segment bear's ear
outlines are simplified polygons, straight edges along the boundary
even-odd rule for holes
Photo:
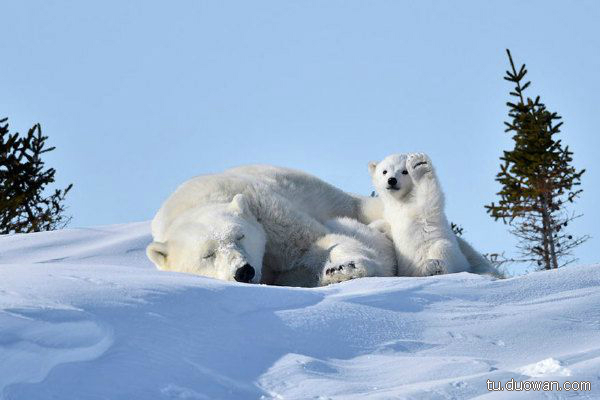
[[[237,214],[244,215],[252,215],[248,203],[246,196],[242,194],[236,194],[231,202],[229,206],[230,210]]]
[[[378,163],[374,161],[370,161],[368,165],[370,175],[373,176]]]
[[[166,269],[167,255],[167,244],[160,242],[153,242],[147,246],[146,253],[149,259],[160,269]]]

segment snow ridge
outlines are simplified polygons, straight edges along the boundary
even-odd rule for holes
[[[426,278],[365,278],[317,289],[271,287],[223,282],[195,276],[157,271],[146,259],[143,248],[151,240],[147,222],[97,228],[0,237],[0,399],[297,399],[488,398],[499,394],[487,392],[486,379],[498,381],[537,379],[591,381],[592,392],[578,392],[579,396],[600,397],[600,266],[572,267],[503,280],[464,273]],[[565,392],[502,393],[502,398],[565,398]]]

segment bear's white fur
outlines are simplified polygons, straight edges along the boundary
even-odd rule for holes
[[[457,237],[452,230],[444,212],[444,196],[429,157],[421,153],[391,155],[378,163],[373,162],[369,164],[369,170],[375,187],[383,206],[383,219],[389,226],[389,234],[393,240],[396,252],[399,276],[424,276],[467,271],[498,276],[500,275],[485,258],[477,252],[465,241]],[[385,223],[375,222],[379,229],[385,229]]]
[[[395,274],[395,260],[390,257],[391,242],[379,232],[350,219],[335,219],[346,217],[367,223],[380,214],[377,200],[348,194],[306,173],[277,167],[256,165],[234,168],[221,173],[196,177],[184,183],[165,202],[152,221],[153,242],[147,247],[147,255],[160,269],[178,271],[212,277],[224,280],[299,286],[315,286],[363,276],[391,276]]]
[[[383,233],[376,229],[349,218],[338,218],[326,222],[326,226],[334,233],[325,236],[317,241],[318,245],[330,249],[330,260],[346,258],[352,260],[350,264],[337,265],[329,260],[325,266],[325,274],[322,282],[332,283],[348,279],[344,276],[349,274],[354,277],[377,276],[396,276],[396,262],[395,251],[392,241]]]

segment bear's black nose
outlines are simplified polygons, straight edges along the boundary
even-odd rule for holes
[[[234,278],[236,281],[241,282],[247,283],[251,281],[254,277],[255,276],[255,272],[254,268],[250,265],[246,264],[242,267],[237,269]]]
[[[389,181],[387,181],[390,186],[395,186],[397,183],[397,179],[393,177],[392,177],[387,180]]]

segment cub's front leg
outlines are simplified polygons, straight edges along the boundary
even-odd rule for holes
[[[407,171],[415,186],[415,196],[419,209],[424,213],[423,217],[427,219],[432,218],[441,222],[445,219],[444,212],[444,196],[440,185],[436,175],[430,158],[425,153],[412,153],[407,156],[406,166]]]

